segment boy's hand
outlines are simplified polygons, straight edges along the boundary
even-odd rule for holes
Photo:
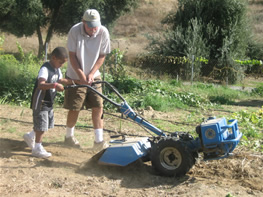
[[[64,86],[63,85],[58,83],[56,86],[56,90],[59,91],[63,91],[64,90]]]

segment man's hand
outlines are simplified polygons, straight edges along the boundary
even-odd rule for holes
[[[86,77],[88,85],[91,85],[94,81],[94,75],[92,74],[88,74]]]

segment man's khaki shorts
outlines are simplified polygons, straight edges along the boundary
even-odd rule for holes
[[[90,89],[85,87],[80,87],[82,88],[70,88],[65,90],[64,104],[64,108],[70,110],[75,111],[79,111],[86,108],[86,109],[96,107],[103,107],[103,100],[98,94],[94,92]],[[102,85],[100,84],[99,84],[92,85],[92,87],[99,92],[102,93]],[[102,78],[98,77],[93,80],[95,81],[100,81],[101,79]]]

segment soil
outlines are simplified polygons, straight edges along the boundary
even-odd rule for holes
[[[95,154],[91,149],[93,142],[93,131],[91,126],[90,111],[82,111],[76,129],[75,135],[82,145],[82,149],[70,148],[63,144],[64,138],[66,117],[67,111],[58,107],[55,108],[55,128],[50,130],[45,134],[43,144],[47,151],[52,152],[52,157],[45,159],[37,158],[31,156],[31,151],[23,140],[22,136],[27,132],[32,130],[32,121],[31,110],[25,107],[6,105],[0,105],[0,190],[1,196],[23,197],[40,196],[50,196],[54,197],[67,196],[144,196],[216,196],[220,197],[225,196],[263,196],[263,154],[247,150],[241,145],[234,150],[234,155],[228,158],[219,160],[203,161],[201,157],[190,171],[183,177],[164,177],[157,174],[153,169],[150,162],[137,161],[125,167],[99,165],[91,159]],[[104,119],[105,123],[105,139],[110,141],[109,137],[118,133],[130,135],[150,136],[143,129],[136,124],[120,118],[119,113],[105,113]],[[167,125],[171,124],[189,126],[194,128],[194,125],[190,125],[186,122],[186,118],[192,111],[187,111],[179,110],[173,113],[162,113],[150,109],[137,112],[149,121],[159,120],[167,121]],[[240,106],[227,106],[224,110],[217,111],[201,112],[205,115],[213,115],[218,114],[222,115],[231,113],[237,110],[248,109],[248,107]],[[249,109],[253,108],[257,109],[261,106],[250,106]]]

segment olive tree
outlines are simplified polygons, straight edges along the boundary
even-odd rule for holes
[[[51,40],[53,33],[63,34],[67,34],[72,25],[80,21],[84,12],[88,8],[93,8],[99,10],[101,14],[101,19],[103,24],[109,27],[114,24],[114,21],[124,13],[129,11],[137,5],[138,0],[124,0],[120,1],[114,0],[0,0],[0,30],[3,32],[7,32],[19,37],[26,36],[31,36],[35,33],[38,35],[39,47],[38,55],[43,53],[45,44]]]

